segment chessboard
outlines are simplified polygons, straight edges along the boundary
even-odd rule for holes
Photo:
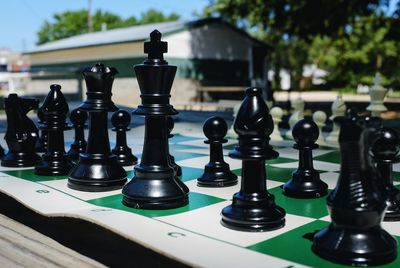
[[[275,196],[276,203],[287,211],[285,228],[267,232],[242,232],[229,229],[221,226],[221,210],[231,203],[232,195],[240,190],[240,184],[223,188],[206,188],[197,186],[196,179],[202,174],[204,166],[209,160],[209,149],[200,130],[180,128],[178,123],[179,134],[175,133],[174,137],[170,139],[170,152],[183,170],[182,180],[190,189],[188,206],[166,210],[145,210],[126,207],[121,203],[122,197],[121,190],[105,192],[83,192],[73,190],[67,187],[67,176],[35,176],[33,168],[0,168],[0,191],[22,204],[29,209],[46,217],[64,217],[77,218],[103,227],[123,237],[163,255],[190,266],[215,267],[343,267],[318,257],[311,250],[313,234],[329,224],[330,218],[326,204],[326,198],[312,199],[295,199],[283,195],[281,187],[291,176],[298,164],[298,151],[292,148],[293,141],[271,142],[280,155],[279,158],[266,162],[267,180],[268,191]],[[321,147],[313,151],[314,167],[320,171],[321,179],[326,182],[331,190],[335,187],[339,175],[340,165],[340,154],[337,149]],[[229,138],[224,147],[225,161],[229,163],[232,171],[240,177],[241,173],[241,162],[228,157],[229,151],[234,148],[237,141]],[[138,133],[139,129],[135,128],[129,133],[128,142],[139,159],[143,140]],[[383,227],[400,241],[400,226],[398,222],[383,222]],[[400,186],[400,164],[395,164],[393,174],[396,187]],[[400,267],[400,257],[393,262],[381,267]],[[133,167],[126,167],[128,178],[133,178]]]

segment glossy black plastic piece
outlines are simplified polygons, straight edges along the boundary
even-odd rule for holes
[[[4,150],[2,146],[0,144],[0,160],[3,158],[4,154]]]
[[[86,151],[87,141],[86,143],[84,132],[85,124],[88,118],[88,113],[77,108],[73,110],[72,110],[70,114],[70,120],[73,126],[75,135],[74,136],[74,140],[70,147],[70,148],[67,154],[69,158],[75,162],[79,160],[79,155],[80,153],[84,153]]]
[[[241,187],[240,191],[234,194],[232,204],[226,207],[222,211],[222,218],[221,223],[226,227],[237,230],[255,232],[268,231],[278,229],[285,225],[285,210],[275,204],[273,195],[268,192],[266,188],[266,173],[265,160],[277,158],[279,155],[269,144],[269,136],[273,130],[273,122],[268,109],[262,97],[262,90],[259,88],[248,88],[246,91],[246,96],[241,105],[234,123],[234,130],[238,135],[239,144],[234,150],[230,152],[229,156],[233,158],[242,160]]]
[[[169,156],[170,158],[170,163],[172,166],[174,170],[176,175],[178,176],[182,176],[182,168],[175,162],[175,158],[174,156],[170,154]],[[167,125],[168,139],[172,138],[175,136],[172,134],[171,133],[174,127],[174,119],[170,116],[168,116],[167,119]]]
[[[317,233],[314,238],[312,249],[319,256],[334,262],[356,266],[379,265],[393,261],[397,255],[397,241],[380,226],[387,205],[388,193],[381,185],[381,178],[373,163],[369,151],[373,142],[373,137],[380,124],[379,120],[372,118],[359,118],[355,114],[349,113],[347,117],[340,117],[335,119],[341,126],[339,140],[341,155],[341,169],[337,187],[326,197],[332,221],[330,225]]]
[[[145,53],[148,53],[148,57],[143,64],[136,65],[134,68],[138,81],[141,93],[142,104],[133,112],[139,115],[145,115],[145,134],[143,151],[140,164],[134,167],[135,175],[132,179],[123,189],[123,204],[130,207],[145,209],[169,209],[184,206],[188,204],[188,194],[189,190],[185,184],[177,177],[170,161],[167,127],[167,116],[172,115],[177,113],[169,103],[170,93],[177,67],[169,65],[163,58],[163,53],[167,51],[167,43],[161,41],[161,33],[155,29],[150,35],[150,41],[145,43]]]
[[[131,116],[129,112],[124,110],[118,110],[112,115],[111,122],[114,127],[112,130],[116,132],[116,142],[115,146],[112,150],[112,153],[117,156],[118,161],[122,166],[126,166],[133,165],[137,163],[137,157],[132,154],[132,150],[127,144],[126,132],[130,130],[129,125],[131,121]]]
[[[224,138],[227,133],[228,128],[226,123],[224,119],[218,116],[214,116],[207,119],[203,126],[203,131],[207,139],[205,143],[210,145],[210,162],[206,165],[204,169],[204,173],[197,179],[197,185],[201,187],[225,187],[229,186],[236,185],[238,180],[236,175],[230,170],[229,164],[224,161],[223,156],[223,150],[222,145],[228,141]]]
[[[43,122],[39,127],[42,129],[47,131],[47,152],[42,156],[42,160],[35,167],[35,174],[47,176],[62,175],[67,175],[72,167],[72,163],[65,152],[64,145],[64,130],[69,129],[69,127],[66,123],[66,118],[69,108],[65,98],[61,91],[61,86],[56,84],[50,85],[50,91],[46,97],[43,104],[40,108],[43,114]]]
[[[68,181],[68,187],[76,190],[92,192],[108,191],[122,188],[127,180],[127,173],[119,163],[117,157],[111,153],[107,125],[108,123],[107,112],[117,110],[111,99],[111,90],[114,77],[117,72],[115,68],[111,68],[107,67],[102,64],[97,64],[91,68],[86,68],[83,74],[85,78],[88,90],[87,95],[87,99],[79,108],[89,113],[89,131],[87,148],[85,153],[81,153],[78,162],[71,171]]]
[[[377,166],[377,168],[381,175],[383,183],[389,193],[389,198],[387,201],[388,206],[385,214],[384,221],[400,221],[400,190],[396,188],[393,184],[393,164],[400,162],[399,150],[400,152],[400,140],[398,134],[393,130],[389,128],[381,128],[377,134],[377,140],[374,142],[370,152]]]
[[[293,128],[292,133],[293,137],[296,142],[292,148],[299,150],[299,165],[297,170],[292,173],[292,177],[288,182],[283,185],[283,193],[288,196],[296,198],[318,198],[324,196],[328,193],[328,185],[320,179],[320,176],[318,171],[314,169],[313,164],[312,150],[319,146],[315,143],[319,135],[319,128],[311,119],[303,119],[298,121]]]
[[[39,101],[36,99],[19,97],[17,94],[11,94],[6,98],[4,98],[5,110],[7,118],[7,130],[4,138],[6,141],[8,147],[8,151],[4,156],[1,162],[1,165],[7,167],[29,167],[34,166],[41,160],[40,156],[36,154],[35,147],[38,137],[38,130],[35,124],[27,115],[28,112],[38,108]]]
[[[38,153],[43,153],[47,152],[47,146],[48,134],[47,130],[41,129],[40,129],[39,133],[39,137],[35,146],[35,151]],[[40,107],[37,112],[38,119],[38,125],[41,125],[45,123],[44,114]]]

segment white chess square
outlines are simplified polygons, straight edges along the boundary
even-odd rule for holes
[[[279,156],[282,157],[294,159],[298,160],[299,158],[299,151],[293,148],[289,147],[284,147],[286,148],[280,148],[279,151]],[[315,157],[329,153],[334,151],[335,150],[317,148],[317,149],[312,150],[312,154],[314,158]]]
[[[69,195],[85,201],[114,195],[121,193],[121,189],[111,191],[101,192],[89,192],[79,191],[68,188],[67,184],[68,180],[66,179],[61,179],[63,180],[42,181],[41,184],[46,185],[61,192],[65,193]]]
[[[328,188],[330,189],[334,189],[336,187],[339,176],[339,173],[333,172],[322,172],[324,173],[320,173],[320,179],[326,183],[328,184]]]
[[[207,154],[207,156],[204,156],[177,161],[176,163],[181,166],[203,169],[206,164],[210,162],[210,158]],[[228,157],[224,159],[226,163],[228,163],[230,167],[231,170],[233,170],[241,168],[242,161],[241,160],[233,159]]]
[[[231,200],[233,196],[235,193],[240,191],[241,178],[242,177],[238,176],[238,183],[235,185],[228,187],[214,187],[216,188],[208,187],[201,187],[197,186],[197,179],[193,180],[185,182],[185,183],[188,187],[190,191],[191,192],[195,192],[207,195],[209,195],[224,199]],[[268,180],[267,183],[267,189],[271,189],[282,185],[282,182],[270,180]]]
[[[314,160],[313,163],[314,168],[318,170],[329,171],[340,171],[340,164],[330,163],[322,161]],[[297,169],[298,167],[298,162],[289,162],[291,163],[287,163],[269,164],[272,166],[282,168],[288,168]]]
[[[272,238],[313,221],[314,219],[288,214],[286,216],[286,225],[282,228],[277,230],[266,232],[244,232],[232,230],[221,225],[220,221],[222,216],[220,214],[223,208],[231,204],[231,201],[225,201],[181,214],[159,217],[157,219],[163,222],[169,223],[175,226],[190,230],[199,234],[225,241],[229,241],[234,244],[244,247],[252,245]]]

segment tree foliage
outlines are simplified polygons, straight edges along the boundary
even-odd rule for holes
[[[389,65],[393,64],[400,65],[394,61],[396,57],[400,52],[398,42],[393,41],[400,37],[399,14],[397,8],[393,14],[388,14],[389,0],[334,0],[273,0],[269,1],[259,0],[216,0],[210,2],[209,6],[204,10],[204,16],[216,16],[221,17],[269,44],[270,50],[270,61],[276,74],[283,69],[289,71],[293,89],[298,89],[301,85],[303,65],[312,63],[329,71],[328,83],[332,86],[354,86],[358,83],[368,83],[377,71],[381,72],[387,77],[394,75],[395,70],[390,70]],[[279,84],[279,75],[275,76],[275,85]],[[387,79],[386,82],[393,84],[395,79]]]
[[[53,14],[53,21],[45,21],[42,25],[38,33],[38,38],[37,45],[41,44],[89,32],[88,21],[88,11],[83,9],[76,11],[68,11],[61,13]],[[173,21],[177,20],[181,17],[174,13],[167,15],[165,15],[161,12],[154,9],[151,9],[146,12],[142,13],[139,18],[133,16],[123,19],[119,16],[110,12],[97,10],[92,16],[93,31],[99,31],[102,29],[102,25],[106,25],[107,29],[111,29],[131,26],[158,22]]]

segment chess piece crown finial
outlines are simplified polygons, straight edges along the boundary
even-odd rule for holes
[[[167,53],[168,51],[168,46],[167,42],[161,40],[162,35],[157,29],[150,33],[150,41],[144,43],[144,51],[147,55],[148,53],[148,58],[145,62],[145,64],[167,64],[163,57],[163,53]]]
[[[112,87],[115,75],[118,74],[118,70],[112,67],[108,67],[101,63],[96,63],[94,66],[85,68],[83,72],[87,88],[87,99],[79,108],[86,111],[97,110],[114,111],[119,110],[114,104],[111,99],[112,95]]]

